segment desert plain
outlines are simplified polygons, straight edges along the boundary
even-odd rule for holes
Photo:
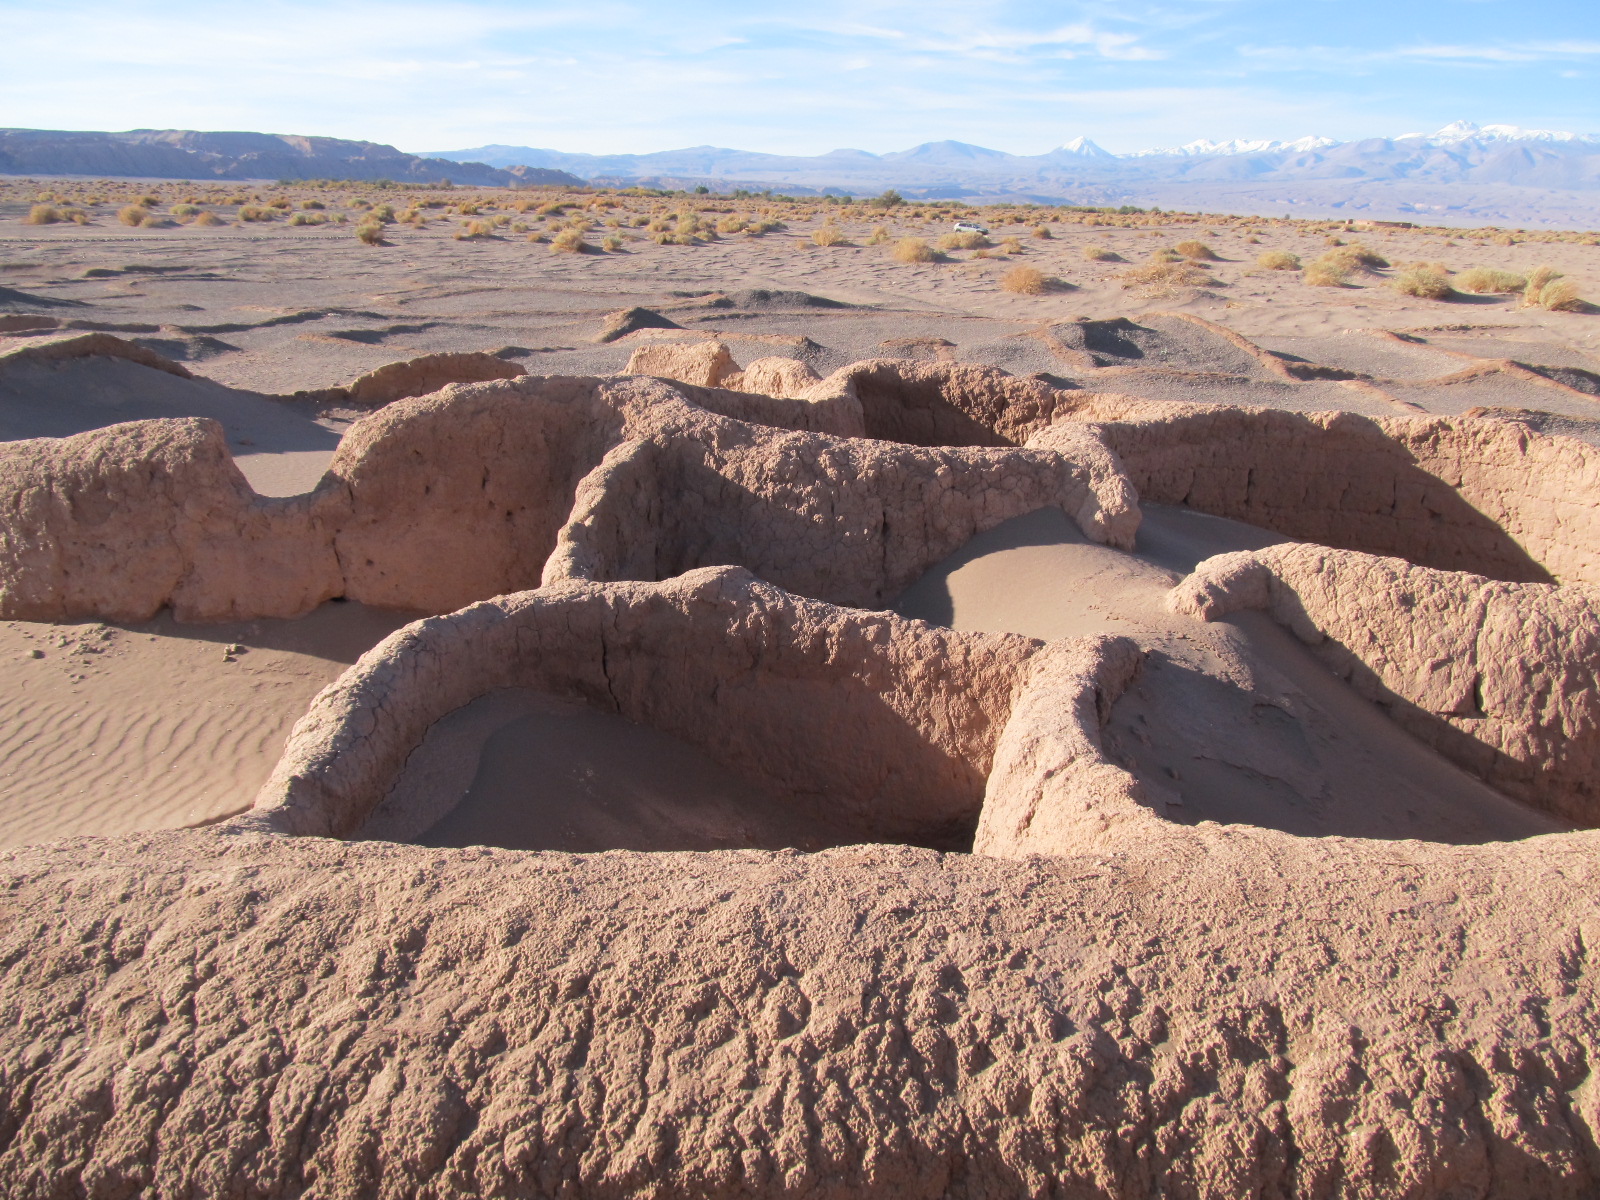
[[[1600,787],[1600,318],[1600,240],[1593,235],[1186,214],[680,194],[50,181],[0,185],[0,841],[5,842],[0,1009],[0,1176],[9,1195],[1586,1196],[1600,1186],[1592,976]]]

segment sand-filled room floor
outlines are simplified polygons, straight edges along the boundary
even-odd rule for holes
[[[1033,209],[992,213],[990,242],[904,262],[896,244],[942,233],[956,210],[633,194],[485,192],[464,215],[401,196],[377,245],[326,222],[25,226],[20,193],[0,193],[0,908],[0,1193],[10,1196],[527,1197],[1586,1197],[1600,1189],[1599,1023],[1589,948],[1600,934],[1600,323],[1587,305],[1542,309],[1509,292],[1428,301],[1392,286],[1406,261],[1526,272],[1551,259],[1590,294],[1600,289],[1594,239],[1236,217]],[[1269,250],[1316,257],[1336,242],[1370,253],[1333,289],[1257,262]],[[282,212],[367,213],[337,189],[305,185]],[[1213,255],[1164,274],[1151,253],[1200,237]],[[553,254],[551,237],[582,222],[588,251]],[[1021,264],[1050,278],[1033,292],[1000,285]]]

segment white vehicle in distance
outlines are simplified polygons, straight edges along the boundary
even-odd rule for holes
[[[985,235],[989,233],[988,228],[971,221],[957,221],[954,226],[954,232],[959,233],[975,233]]]

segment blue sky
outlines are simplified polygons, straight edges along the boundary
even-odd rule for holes
[[[406,0],[378,3],[165,0],[155,5],[57,0],[49,8],[0,0],[7,49],[0,63],[0,126],[100,129],[163,127],[258,130],[374,139],[412,150],[451,149],[494,142],[596,152],[637,152],[706,144],[789,153],[815,153],[846,146],[881,152],[948,137],[1019,153],[1041,153],[1082,132],[1116,153],[1213,137],[1369,136],[1432,129],[1458,118],[1600,133],[1600,3],[1595,0],[1277,0],[1127,0],[1045,4],[810,0],[786,6],[691,0],[670,4],[607,0],[562,4]]]

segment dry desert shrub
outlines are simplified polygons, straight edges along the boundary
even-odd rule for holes
[[[1039,239],[1053,239],[1053,232],[1045,225],[1037,225],[1032,230],[1032,237]]]
[[[370,246],[381,246],[385,244],[384,233],[384,226],[380,223],[364,219],[355,229],[355,235],[362,244]]]
[[[1473,268],[1458,274],[1455,285],[1462,291],[1480,294],[1508,294],[1524,291],[1528,281],[1524,276],[1512,272],[1490,268]]]
[[[186,202],[173,205],[170,210],[171,215],[180,221],[185,221],[196,217],[200,210],[196,204]]]
[[[1107,247],[1097,244],[1090,244],[1083,247],[1083,258],[1089,261],[1114,261],[1118,260],[1118,255]]]
[[[475,220],[466,223],[453,234],[455,240],[474,240],[494,237],[494,228],[490,222],[479,220]]]
[[[1368,272],[1390,266],[1389,261],[1369,248],[1359,243],[1353,243],[1330,251],[1321,256],[1318,261],[1343,269],[1347,275],[1359,272]]]
[[[1529,274],[1526,284],[1526,291],[1531,297],[1549,283],[1563,277],[1563,273],[1548,265],[1540,265]]]
[[[293,201],[287,197],[278,196],[267,203],[272,208],[280,210],[289,210],[293,208]]]
[[[326,206],[324,202],[316,199],[307,199],[301,202],[301,209],[307,211],[316,211],[325,210]]]
[[[812,242],[819,247],[835,247],[849,245],[848,240],[838,228],[832,225],[825,225],[812,233]]]
[[[1408,268],[1395,277],[1391,285],[1404,295],[1433,300],[1448,300],[1457,295],[1447,276],[1432,266],[1423,265]]]
[[[887,244],[891,239],[890,232],[886,226],[879,225],[875,227],[867,240],[867,244],[873,246]]]
[[[1291,271],[1300,269],[1302,264],[1300,258],[1291,252],[1280,250],[1265,251],[1257,257],[1258,266],[1271,270]]]
[[[61,222],[64,218],[62,212],[54,206],[46,204],[33,205],[24,221],[25,224],[34,225],[46,225]]]
[[[1003,240],[1000,247],[1002,253],[1009,255],[1020,254],[1024,250],[1018,238],[1010,237]]]
[[[1491,240],[1494,245],[1501,246],[1511,246],[1516,244],[1516,240],[1511,234],[1502,232],[1495,235]]]
[[[620,236],[613,234],[603,239],[602,246],[606,252],[614,253],[622,250],[624,243],[624,239]]]
[[[1306,286],[1319,287],[1349,287],[1351,271],[1347,266],[1336,262],[1330,262],[1325,259],[1319,259],[1306,266],[1302,273],[1302,281]]]
[[[906,263],[930,263],[936,261],[938,254],[926,240],[918,238],[905,238],[897,242],[892,253],[894,260]]]
[[[192,223],[196,226],[203,226],[207,227],[224,225],[224,221],[214,213],[208,210],[202,210],[195,218]]]
[[[1206,244],[1197,240],[1189,239],[1178,243],[1174,248],[1177,254],[1188,260],[1197,261],[1217,261],[1217,256]]]
[[[984,235],[974,232],[965,232],[959,233],[951,232],[941,236],[936,243],[938,249],[942,251],[963,250],[974,250],[988,247],[990,243]]]
[[[143,206],[135,204],[126,206],[119,210],[118,219],[124,225],[134,227],[140,226],[149,214],[149,210]]]
[[[569,228],[561,231],[552,238],[550,249],[550,253],[565,253],[580,254],[592,249],[584,240],[582,230]]]
[[[386,204],[377,204],[372,207],[369,213],[369,217],[385,224],[395,222],[395,211],[392,205]]]
[[[1577,285],[1569,279],[1549,281],[1540,291],[1536,302],[1538,307],[1551,311],[1565,311],[1574,312],[1583,311],[1588,307],[1581,298]]]
[[[1000,288],[1008,292],[1029,295],[1040,295],[1048,290],[1049,282],[1046,276],[1036,268],[1025,266],[1017,266],[1008,271],[1000,280]]]
[[[1157,296],[1184,288],[1205,286],[1217,282],[1205,270],[1189,260],[1170,262],[1157,259],[1146,264],[1121,273],[1124,289],[1141,288],[1146,295]]]
[[[237,215],[240,222],[271,222],[277,217],[277,210],[267,207],[250,204],[240,206]]]
[[[1542,265],[1530,273],[1524,290],[1523,303],[1525,307],[1536,307],[1551,311],[1581,311],[1587,306],[1581,299],[1577,286],[1560,272],[1547,265]]]

